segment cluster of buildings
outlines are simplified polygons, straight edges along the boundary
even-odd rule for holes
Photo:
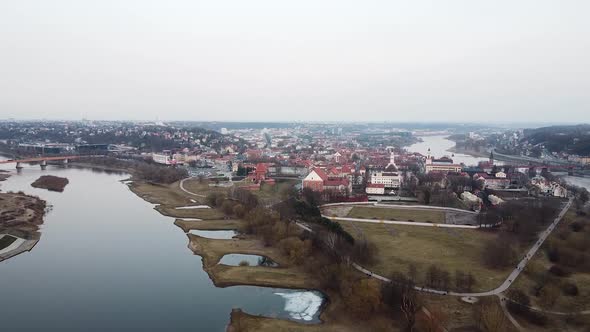
[[[105,122],[80,121],[76,122],[0,122],[0,132],[4,138],[3,143],[17,150],[31,154],[100,153],[126,153],[150,158],[156,163],[173,166],[190,166],[189,169],[215,169],[206,175],[216,174],[226,177],[241,177],[251,184],[247,187],[254,190],[265,184],[271,185],[284,178],[301,180],[299,187],[342,198],[363,199],[376,196],[414,196],[417,186],[435,186],[446,188],[459,182],[464,190],[475,193],[482,189],[522,191],[533,186],[538,193],[545,195],[563,196],[565,189],[557,183],[546,180],[540,171],[530,166],[516,166],[510,167],[495,165],[493,158],[474,167],[468,167],[454,161],[452,156],[433,156],[430,151],[425,155],[400,149],[416,141],[409,131],[384,125],[308,124],[287,124],[270,128],[223,129],[219,132],[180,124]],[[521,141],[522,132],[501,136],[501,142],[507,144]],[[471,132],[464,140],[481,142],[484,138]]]

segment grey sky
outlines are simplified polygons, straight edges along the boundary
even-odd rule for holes
[[[284,1],[108,0],[92,1],[72,0],[0,1],[0,118],[13,118],[238,120],[455,121],[529,121],[590,122],[590,0],[451,1],[378,1],[312,0]]]

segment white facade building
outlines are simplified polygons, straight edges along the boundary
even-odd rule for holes
[[[171,165],[175,163],[171,155],[167,154],[164,154],[152,153],[152,158],[154,162],[161,164],[167,165]]]
[[[399,172],[395,163],[395,155],[392,149],[390,157],[390,161],[385,169],[373,169],[369,171],[369,180],[370,184],[382,185],[386,188],[399,188],[401,183],[401,177]],[[367,184],[367,189],[369,186]]]

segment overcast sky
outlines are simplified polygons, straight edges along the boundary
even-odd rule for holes
[[[590,122],[590,0],[432,1],[311,0],[284,1],[108,0],[92,1],[72,0],[0,1],[0,118],[15,118],[179,120],[319,121],[324,120],[369,121],[465,121],[475,122],[520,121]]]

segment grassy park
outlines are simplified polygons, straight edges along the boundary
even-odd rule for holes
[[[129,185],[130,189],[139,196],[150,203],[157,204],[161,204],[173,206],[181,206],[193,204],[188,196],[178,189],[178,182],[173,183],[168,185],[164,184],[153,184],[141,181],[135,181]]]
[[[501,284],[511,269],[497,270],[485,267],[481,260],[484,244],[494,239],[496,234],[477,230],[435,227],[425,227],[354,222],[346,222],[342,221],[341,226],[356,238],[364,236],[377,247],[378,252],[374,263],[365,267],[386,277],[395,272],[407,273],[409,268],[412,264],[416,267],[418,280],[423,280],[426,271],[430,265],[435,265],[449,272],[453,276],[456,270],[472,273],[476,280],[476,284],[473,290],[482,291],[493,289]]]
[[[352,218],[375,219],[407,221],[424,222],[441,223],[445,222],[445,211],[415,209],[397,208],[382,207],[360,206],[355,206],[350,211],[347,216]]]

